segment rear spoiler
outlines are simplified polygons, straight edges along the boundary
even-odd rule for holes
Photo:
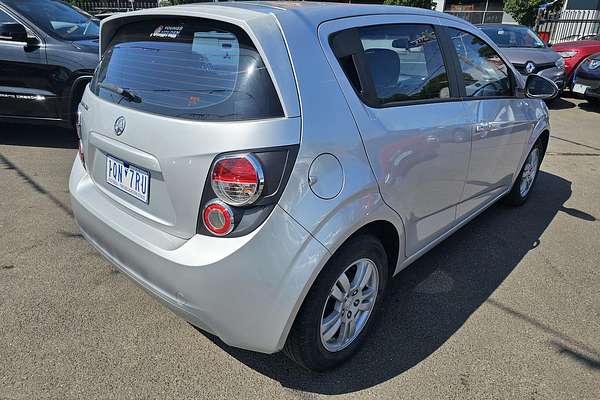
[[[151,14],[125,13],[120,14],[115,14],[101,21],[100,30],[100,42],[99,53],[101,59],[108,45],[119,28],[130,23],[155,18],[164,17],[164,14]]]

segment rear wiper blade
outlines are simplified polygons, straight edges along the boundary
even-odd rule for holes
[[[119,86],[108,83],[101,82],[97,85],[100,87],[120,95],[128,101],[137,103],[141,103],[142,99],[138,96],[123,88]]]

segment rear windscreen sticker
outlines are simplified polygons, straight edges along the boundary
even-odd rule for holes
[[[211,32],[195,32],[192,47],[192,52],[203,56],[211,68],[212,72],[229,74],[238,72],[239,58],[240,49],[238,40],[234,34],[226,32],[209,31]]]
[[[150,37],[163,38],[177,38],[183,29],[183,25],[177,26],[172,26],[160,25],[155,29],[153,33],[150,34]]]

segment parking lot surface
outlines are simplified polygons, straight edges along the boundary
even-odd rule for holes
[[[303,371],[281,354],[263,355],[230,348],[179,319],[116,270],[83,240],[71,215],[67,179],[76,152],[73,132],[40,126],[0,125],[0,399],[52,398],[276,398],[307,399],[334,394],[353,398],[428,399],[600,399],[600,221],[600,110],[578,100],[568,98],[557,101],[552,110],[552,133],[549,149],[530,201],[518,209],[495,205],[393,279],[379,327],[356,357],[343,367],[322,375]]]

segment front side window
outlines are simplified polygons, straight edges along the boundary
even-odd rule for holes
[[[246,33],[239,27],[218,21],[196,18],[169,19],[155,19],[128,24],[119,29],[108,46],[91,85],[91,90],[102,98],[122,106],[150,113],[184,119],[218,121],[234,121],[283,117],[281,105],[268,71],[255,47]]]
[[[400,102],[450,98],[450,93],[448,76],[436,34],[432,26],[415,24],[391,24],[358,28],[358,35],[362,48],[362,52],[366,73],[370,76],[373,86],[375,106],[393,105]],[[351,82],[357,82],[342,61],[340,61]]]
[[[497,97],[512,96],[513,92],[509,68],[491,46],[490,46],[481,39],[466,32],[452,28],[448,28],[452,42],[458,57],[464,82],[467,97]]]
[[[39,1],[35,0],[4,0],[5,4],[29,20],[49,35],[64,40],[75,41],[97,39],[99,35],[99,22],[90,15],[85,13],[78,9],[58,0]]]

